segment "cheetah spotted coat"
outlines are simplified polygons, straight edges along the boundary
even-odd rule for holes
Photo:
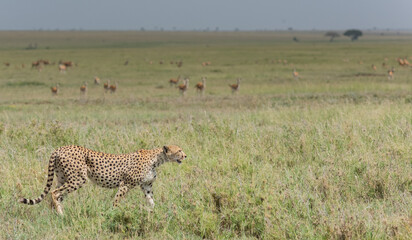
[[[187,156],[180,147],[172,145],[150,150],[140,150],[134,153],[117,155],[98,152],[79,146],[66,146],[56,149],[52,154],[50,158],[48,170],[48,178],[46,186],[42,194],[37,199],[31,199],[21,198],[18,202],[31,205],[41,202],[50,190],[53,182],[54,174],[57,176],[57,185],[55,190],[51,192],[53,204],[59,214],[63,214],[61,203],[63,199],[67,194],[76,190],[81,187],[85,183],[87,178],[98,185],[107,188],[119,188],[113,204],[115,207],[128,191],[136,186],[140,186],[151,208],[154,208],[152,185],[156,178],[156,168],[166,162],[175,162],[180,163]]]

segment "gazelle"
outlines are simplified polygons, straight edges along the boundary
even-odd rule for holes
[[[117,82],[116,80],[114,85],[110,85],[110,88],[109,86],[111,93],[115,93],[117,89]]]
[[[57,95],[59,90],[59,83],[55,84],[57,85],[51,87],[51,91],[53,96]]]
[[[58,69],[59,67],[59,72],[64,73],[65,73],[67,67],[65,67],[67,66],[63,64],[59,64]]]
[[[104,84],[104,88],[106,94],[109,90],[110,88],[110,80],[106,80],[108,81],[105,83]]]
[[[172,78],[169,80],[170,86],[176,85],[180,80],[180,75],[176,78]]]
[[[400,58],[397,58],[397,60],[399,64],[399,65],[404,66],[406,64],[404,59]]]
[[[232,94],[238,91],[239,89],[241,78],[237,78],[237,83],[235,84],[229,84],[229,85],[232,90]]]
[[[100,83],[100,78],[96,76],[94,78],[94,83],[95,85],[99,85]]]
[[[60,59],[59,64],[59,65],[63,65],[67,67],[71,67],[75,65],[74,64],[72,61],[61,61]]]
[[[198,82],[195,86],[195,87],[199,93],[200,92],[203,96],[204,91],[206,87],[206,79],[207,79],[206,77],[202,77],[202,78],[201,82]]]
[[[177,67],[180,67],[178,68],[182,67],[183,61],[181,60],[175,64],[177,64]]]
[[[297,69],[294,69],[292,74],[294,75],[292,76],[296,79],[300,78],[299,77],[299,73],[295,70]]]
[[[82,86],[81,84],[80,90],[81,94],[85,95],[87,92],[87,82],[84,82]]]
[[[181,92],[182,96],[184,96],[188,88],[189,84],[189,78],[185,78],[184,80],[184,84],[180,84],[178,87],[180,92]]]
[[[388,80],[392,80],[394,76],[394,69],[393,68],[389,70],[388,71]]]

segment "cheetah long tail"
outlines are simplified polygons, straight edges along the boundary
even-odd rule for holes
[[[31,205],[37,204],[41,202],[48,193],[50,190],[53,182],[54,174],[54,165],[57,154],[55,151],[51,156],[49,161],[48,174],[48,178],[46,186],[44,189],[43,193],[39,197],[35,199],[31,199],[21,198],[19,200],[20,203]]]

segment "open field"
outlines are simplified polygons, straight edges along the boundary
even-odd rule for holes
[[[342,36],[332,43],[320,32],[11,32],[0,32],[0,213],[0,239],[204,239],[250,238],[279,239],[409,239],[412,233],[412,68],[399,66],[395,59],[408,57],[412,63],[412,34],[366,33],[355,43]],[[38,198],[46,183],[49,156],[56,147],[74,144],[109,153],[125,153],[172,144],[181,145],[188,157],[181,165],[167,164],[160,167],[154,187],[155,211],[150,214],[145,210],[146,202],[140,189],[131,190],[118,208],[111,208],[116,190],[104,189],[90,183],[67,197],[63,203],[65,216],[57,216],[50,207],[50,196],[36,206],[17,204],[18,197]],[[180,75],[191,79],[185,98],[167,81]],[[109,79],[119,83],[115,94],[105,93],[102,84]],[[208,77],[203,97],[195,92],[194,86],[203,76]],[[58,60],[75,62],[76,66],[67,69],[66,73],[58,73]],[[48,59],[53,63],[40,71],[30,65],[38,59]],[[236,82],[239,76],[242,80],[238,93],[232,95],[228,85]],[[88,82],[87,96],[81,96],[79,88],[84,81]],[[53,96],[49,88],[59,83],[59,95]],[[395,68],[394,78],[389,80],[386,73],[391,67]],[[100,76],[102,83],[94,86],[93,76]],[[298,80],[291,77],[294,67],[299,73]],[[37,43],[37,49],[26,50],[27,45]],[[183,64],[181,68],[169,62],[181,60]],[[210,61],[211,65],[204,67],[200,63]],[[292,42],[294,35],[301,41]]]

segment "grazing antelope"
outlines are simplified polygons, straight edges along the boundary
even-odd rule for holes
[[[87,82],[84,82],[82,86],[81,84],[80,90],[81,94],[85,95],[87,92]]]
[[[237,83],[235,84],[229,84],[229,86],[230,86],[232,90],[232,94],[238,91],[239,89],[241,78],[237,78]]]
[[[406,65],[405,60],[401,58],[397,58],[397,60],[399,64],[399,65],[404,66]]]
[[[176,78],[172,78],[169,80],[170,86],[176,85],[180,80],[180,75]]]
[[[202,65],[203,67],[211,65],[211,62],[209,61],[205,62],[202,62]]]
[[[206,87],[206,79],[207,79],[206,77],[202,77],[202,81],[197,83],[195,86],[195,87],[199,93],[200,92],[203,96],[204,91]]]
[[[165,62],[162,60],[160,60],[159,63],[161,65]]]
[[[127,66],[129,62],[129,60],[127,60],[124,62],[124,66]]]
[[[59,90],[59,83],[55,84],[57,85],[51,87],[51,91],[53,96],[57,95]]]
[[[382,64],[382,67],[386,67],[386,63],[384,61]]]
[[[8,67],[10,66],[10,63],[9,62],[5,62],[4,65]]]
[[[182,96],[184,96],[189,86],[189,79],[187,78],[184,79],[184,84],[180,84],[178,87],[179,91],[181,92]]]
[[[388,80],[392,80],[393,79],[393,75],[394,73],[393,68],[389,70],[388,71]]]
[[[65,73],[66,69],[66,65],[62,64],[59,64],[58,68],[59,70],[59,72],[64,73]]]
[[[100,78],[96,76],[94,78],[94,83],[95,85],[99,85],[100,83]]]
[[[60,65],[64,65],[66,67],[70,67],[74,66],[74,63],[71,61],[61,61],[60,59],[59,63]]]
[[[34,62],[32,62],[32,68],[35,67],[39,66],[40,62],[38,61]]]
[[[295,70],[297,69],[294,69],[292,74],[295,79],[298,79],[299,75],[299,73]]]
[[[109,86],[111,93],[115,93],[115,92],[117,89],[117,81],[115,81],[115,85],[110,85],[110,88]]]
[[[377,69],[377,68],[373,63],[372,66],[371,66],[374,71],[378,70]]]
[[[104,85],[105,93],[107,93],[109,91],[110,87],[110,80],[107,80],[106,84],[105,82]]]
[[[178,63],[177,61],[177,65],[179,68],[182,67],[183,61],[181,59]]]

